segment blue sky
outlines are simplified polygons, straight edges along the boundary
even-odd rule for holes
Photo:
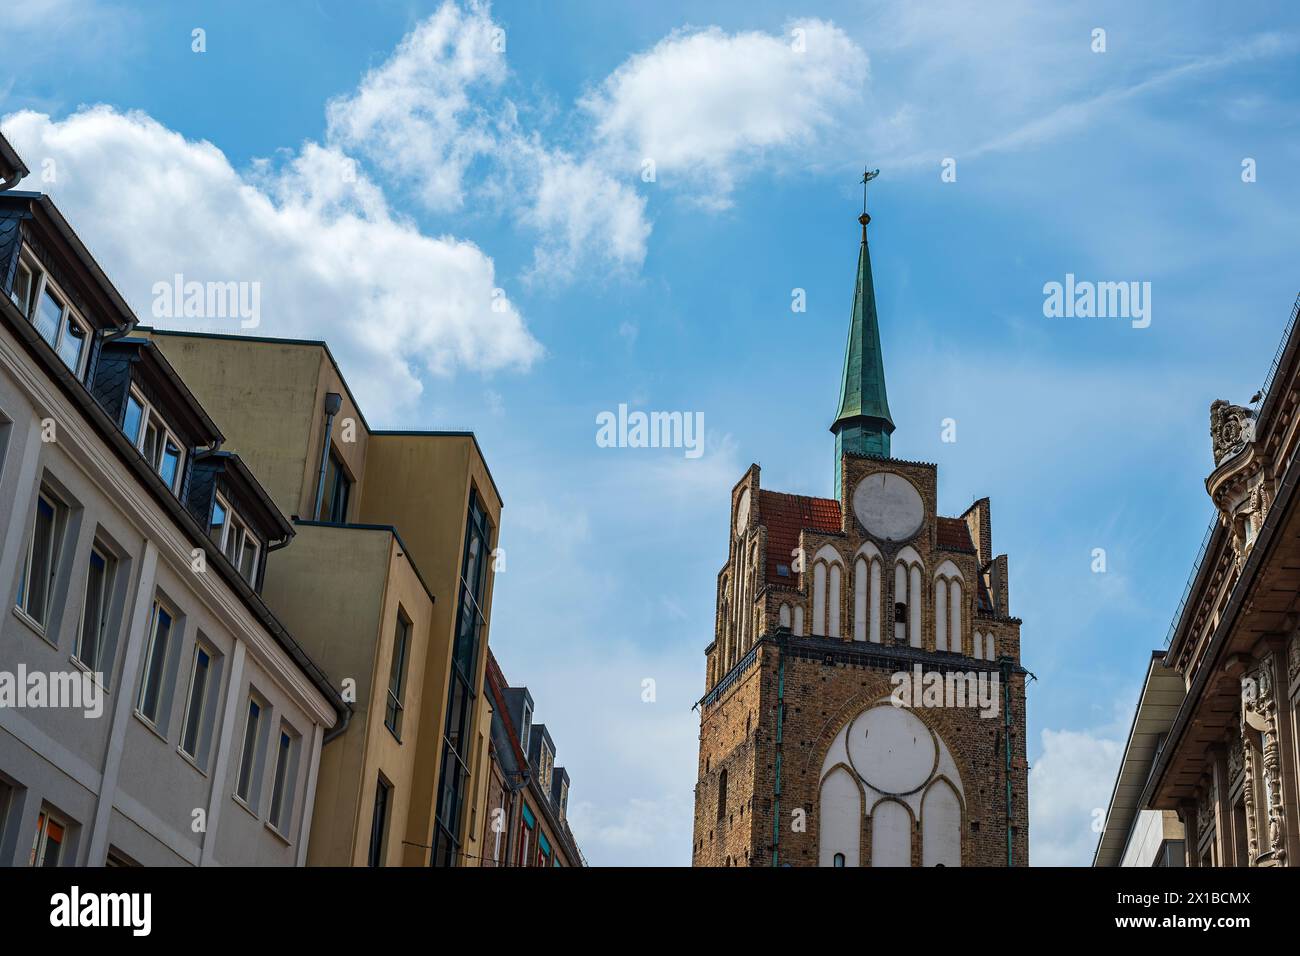
[[[573,826],[591,862],[688,864],[700,694],[733,483],[757,461],[767,488],[830,495],[836,393],[855,262],[862,167],[883,169],[872,195],[872,248],[897,456],[939,463],[941,510],[955,515],[983,494],[992,497],[995,548],[1010,554],[1012,610],[1023,618],[1023,659],[1039,680],[1030,687],[1031,851],[1035,864],[1088,863],[1146,660],[1162,640],[1212,510],[1202,482],[1210,467],[1208,403],[1220,397],[1243,403],[1262,382],[1297,291],[1300,22],[1285,5],[1117,4],[681,3],[392,3],[162,4],[28,0],[0,33],[0,124],[36,172],[25,186],[49,191],[145,321],[151,321],[151,284],[174,275],[262,283],[261,334],[326,338],[377,426],[475,429],[506,501],[491,641],[510,681],[529,685],[573,780]],[[618,406],[704,412],[707,451],[597,448],[595,416]],[[1151,282],[1151,321],[1043,317],[1043,286],[1070,273],[1087,280]],[[957,442],[940,441],[943,419],[957,420]],[[1093,548],[1106,549],[1106,573],[1093,573]],[[941,181],[943,160],[956,160],[956,182]],[[807,312],[791,311],[793,290],[805,290]]]

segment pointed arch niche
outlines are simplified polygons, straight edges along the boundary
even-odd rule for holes
[[[882,605],[881,585],[882,580],[883,558],[878,548],[872,542],[865,542],[858,551],[854,560],[853,595],[853,621],[855,641],[881,642]]]
[[[813,581],[813,614],[811,631],[813,636],[839,637],[842,600],[842,589],[844,562],[838,551],[827,543],[819,549],[813,559],[812,569]]]
[[[858,713],[838,731],[825,755],[820,774],[818,865],[833,866],[836,854],[843,854],[847,865],[860,865],[858,836],[867,827],[871,835],[870,866],[911,866],[914,839],[919,840],[922,865],[961,866],[965,801],[962,780],[955,761],[945,741],[908,708],[896,707],[886,696]]]

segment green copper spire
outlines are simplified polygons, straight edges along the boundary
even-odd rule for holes
[[[890,457],[890,436],[895,427],[888,407],[878,319],[866,231],[870,218],[865,211],[865,185],[875,174],[864,174],[864,212],[860,218],[862,233],[853,306],[842,376],[840,404],[836,420],[830,429],[836,436],[835,484],[836,497],[841,498],[841,461],[845,452],[882,457]]]

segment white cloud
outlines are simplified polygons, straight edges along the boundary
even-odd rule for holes
[[[256,334],[327,339],[367,408],[377,420],[416,403],[422,372],[445,376],[457,369],[480,371],[528,367],[542,352],[515,306],[492,295],[499,284],[492,259],[473,243],[447,236],[429,237],[389,211],[381,193],[338,151],[309,143],[279,169],[262,162],[242,176],[212,143],[190,141],[144,114],[97,105],[58,121],[28,110],[4,118],[4,131],[33,168],[52,158],[58,179],[27,184],[48,191],[144,321],[179,328],[187,324],[152,316],[152,286],[179,273],[196,280],[261,282],[261,322]],[[227,331],[241,331],[233,321]]]
[[[569,279],[583,266],[594,250],[600,250],[600,258],[622,267],[639,266],[644,260],[650,227],[645,218],[645,199],[589,161],[576,161],[562,153],[539,151],[536,160],[536,181],[533,203],[524,218],[540,235],[532,275],[539,278]]]
[[[504,29],[492,19],[488,4],[474,2],[462,7],[449,0],[408,34],[386,62],[366,75],[355,93],[331,101],[327,109],[329,142],[364,158],[383,174],[410,187],[425,207],[438,213],[463,207],[470,196],[484,200],[480,205],[516,219],[538,235],[530,278],[565,283],[586,268],[593,276],[613,267],[633,270],[641,265],[649,232],[644,198],[592,161],[545,142],[539,130],[525,130],[516,104],[503,92],[508,72]]]
[[[1044,730],[1041,735],[1042,752],[1033,765],[1029,776],[1030,798],[1030,852],[1032,865],[1059,866],[1088,866],[1100,834],[1093,829],[1099,808],[1104,818],[1118,771],[1124,744],[1111,730],[1098,731]]]
[[[471,3],[465,9],[448,1],[404,38],[386,63],[368,73],[353,94],[332,100],[327,107],[329,141],[366,157],[384,172],[412,181],[421,200],[432,210],[456,209],[462,204],[465,174],[472,161],[497,149],[493,117],[470,97],[485,97],[502,84],[507,74],[502,31],[491,19],[486,5]]]
[[[821,20],[803,20],[790,23],[784,36],[753,32],[728,34],[716,27],[676,31],[646,52],[632,56],[580,102],[593,118],[597,141],[616,167],[632,172],[646,159],[654,161],[657,177],[686,180],[703,189],[702,201],[724,207],[741,174],[763,162],[789,158],[797,150],[810,151],[826,133],[848,119],[847,109],[859,101],[868,68],[866,55],[840,28]]]

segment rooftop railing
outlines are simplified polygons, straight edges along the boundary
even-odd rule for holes
[[[1169,647],[1180,623],[1193,586],[1203,563],[1219,517],[1217,511],[1212,516],[1199,548],[1194,562],[1168,629],[1165,640],[1165,648]],[[1282,359],[1300,316],[1300,294],[1297,294],[1289,318],[1259,394],[1257,404],[1262,408],[1266,402],[1280,367]]]

